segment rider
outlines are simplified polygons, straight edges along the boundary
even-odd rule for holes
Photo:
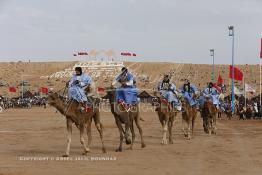
[[[85,107],[81,107],[81,111],[82,113],[84,109],[87,113],[88,112],[92,110],[92,106],[88,99],[84,89],[91,85],[92,81],[91,77],[85,74],[83,74],[82,69],[81,67],[75,67],[75,73],[72,77],[68,84],[69,89],[68,90],[68,95],[69,99],[73,99],[82,104]]]
[[[184,98],[187,103],[191,106],[196,106],[198,109],[198,101],[195,97],[194,99],[194,95],[198,93],[197,87],[195,85],[191,84],[190,84],[189,80],[186,79],[184,85],[182,87],[181,91]]]
[[[127,111],[130,109],[130,105],[135,104],[138,102],[137,97],[137,89],[135,88],[134,81],[135,80],[133,75],[130,73],[126,67],[121,68],[121,72],[115,79],[112,84],[112,85],[117,87],[116,92],[116,102],[121,103]]]
[[[179,111],[181,111],[181,107],[179,102],[177,98],[177,94],[176,87],[172,82],[170,79],[169,75],[167,74],[165,74],[163,80],[160,81],[158,85],[158,91],[160,91],[162,95],[168,102],[169,103],[172,105],[172,108],[176,108]]]
[[[204,88],[203,95],[203,96],[208,98],[211,102],[212,100],[213,105],[215,105],[218,110],[220,105],[219,96],[220,94],[216,88],[215,88],[213,83],[211,81],[208,85],[208,86],[205,90]]]

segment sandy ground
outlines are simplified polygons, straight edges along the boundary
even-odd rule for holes
[[[60,156],[64,153],[66,146],[66,132],[65,119],[51,107],[45,109],[41,108],[25,109],[15,109],[6,111],[0,115],[0,175],[9,174],[21,175],[26,174],[48,175],[51,174],[104,174],[124,175],[135,174],[179,174],[186,175],[191,174],[198,175],[221,175],[231,175],[235,174],[240,175],[262,175],[262,121],[258,121],[218,120],[218,133],[214,136],[207,135],[203,133],[201,118],[198,116],[194,138],[189,141],[184,139],[181,130],[181,115],[178,115],[176,121],[173,132],[174,136],[174,145],[161,146],[161,140],[162,132],[157,116],[154,112],[143,112],[142,116],[145,120],[142,124],[144,131],[145,139],[147,146],[145,149],[140,148],[140,138],[137,130],[137,139],[133,150],[128,150],[126,145],[124,152],[120,153],[113,152],[118,145],[119,135],[112,116],[109,112],[102,112],[102,121],[105,127],[104,135],[108,153],[102,155],[98,133],[94,128],[92,129],[93,141],[91,149],[92,153],[86,157],[81,156],[82,150],[79,141],[79,133],[74,127],[71,151],[71,156],[69,160],[58,160]],[[112,160],[97,160],[102,158]]]

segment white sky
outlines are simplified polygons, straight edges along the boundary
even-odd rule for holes
[[[0,0],[0,61],[14,61],[31,59],[31,61],[52,61],[73,60],[72,52],[84,50],[89,51],[93,49],[100,50],[106,50],[113,49],[118,53],[121,51],[128,51],[137,53],[138,57],[129,60],[146,61],[165,61],[212,64],[212,61],[208,50],[214,47],[216,63],[231,64],[231,39],[228,35],[227,25],[234,25],[236,37],[235,58],[236,64],[255,64],[259,63],[260,38],[262,38],[262,0],[40,0]]]

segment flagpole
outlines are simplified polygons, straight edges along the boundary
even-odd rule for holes
[[[259,69],[260,75],[260,81],[259,85],[260,89],[260,95],[259,93],[260,97],[260,108],[259,115],[262,115],[261,114],[261,60],[262,58],[258,59],[260,60],[259,65],[259,67],[260,71]],[[261,44],[262,44],[262,43],[261,42]],[[261,45],[261,47],[262,47],[262,46]],[[261,52],[262,52],[262,51],[261,50]],[[262,55],[262,54],[261,53],[261,55]],[[262,116],[260,116],[260,117],[261,117]]]
[[[234,26],[230,26],[228,27],[229,31],[229,36],[232,36],[232,99],[231,106],[232,114],[234,114],[235,110],[235,105],[234,107],[235,103],[234,105],[235,98],[234,89]]]

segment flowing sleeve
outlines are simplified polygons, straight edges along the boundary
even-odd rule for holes
[[[91,84],[92,82],[92,78],[90,76],[86,75],[84,75],[81,82],[81,86],[86,86]]]

